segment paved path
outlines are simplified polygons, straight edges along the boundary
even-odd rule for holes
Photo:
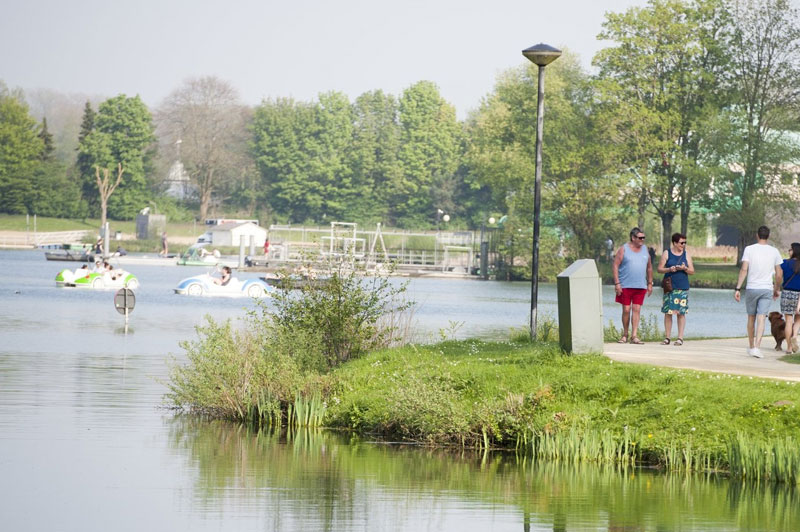
[[[747,338],[700,340],[686,340],[683,346],[663,345],[655,342],[642,345],[608,343],[604,345],[604,354],[615,361],[649,364],[660,366],[735,374],[795,381],[800,381],[800,364],[792,364],[778,360],[784,353],[773,349],[775,344],[772,337],[764,336],[762,343],[762,353],[764,357],[760,359],[747,355]]]

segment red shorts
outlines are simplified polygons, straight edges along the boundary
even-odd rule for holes
[[[642,305],[647,291],[646,289],[626,288],[622,288],[622,294],[616,296],[615,301],[625,306],[630,306],[631,304],[638,305]]]

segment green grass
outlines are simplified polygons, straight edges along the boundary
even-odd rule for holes
[[[463,342],[401,348],[378,352],[349,363],[334,371],[335,391],[329,398],[325,424],[391,438],[435,444],[516,448],[537,457],[567,461],[643,461],[674,469],[731,469],[732,448],[729,443],[737,437],[741,448],[772,448],[800,431],[797,406],[800,401],[800,387],[793,383],[614,362],[600,355],[565,356],[552,344]],[[764,461],[762,474],[770,469],[772,462]],[[795,478],[795,470],[781,478]]]
[[[85,219],[79,220],[43,217],[36,217],[36,231],[41,232],[84,230],[98,231],[100,227],[100,219]],[[34,219],[31,215],[27,220],[25,215],[18,215],[0,214],[0,231],[34,231]],[[186,223],[167,223],[167,233],[172,236],[198,236],[204,232],[204,224]],[[109,220],[109,224],[112,234],[117,231],[130,235],[136,232],[136,221],[121,221]]]

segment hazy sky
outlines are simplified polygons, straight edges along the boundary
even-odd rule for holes
[[[606,12],[617,12],[646,4],[646,0],[308,0],[299,2],[267,0],[127,0],[5,0],[0,19],[0,79],[13,88],[43,88],[107,96],[139,94],[148,105],[156,106],[187,77],[215,75],[237,87],[244,102],[257,105],[263,98],[286,96],[308,101],[322,92],[338,89],[353,99],[365,91],[379,89],[398,95],[411,84],[424,79],[437,83],[444,98],[455,105],[461,119],[492,89],[498,72],[525,63],[520,50],[540,42],[577,51],[587,68],[594,53],[604,45],[596,39]]]

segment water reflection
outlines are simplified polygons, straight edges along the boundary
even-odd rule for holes
[[[651,470],[588,466],[576,467],[536,464],[508,453],[481,454],[366,442],[327,431],[303,431],[289,436],[253,430],[234,424],[180,417],[170,422],[170,444],[184,455],[196,473],[196,496],[203,507],[214,507],[235,492],[236,500],[230,499],[232,515],[260,515],[276,530],[519,530],[797,530],[800,525],[800,502],[796,490],[779,486],[734,484],[716,475],[663,475]]]

